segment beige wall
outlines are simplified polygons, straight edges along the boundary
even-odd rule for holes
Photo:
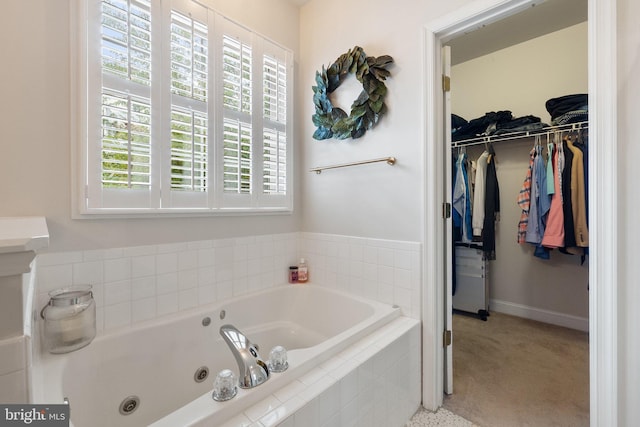
[[[424,112],[421,88],[422,56],[422,25],[466,3],[462,0],[444,2],[411,0],[396,2],[380,0],[313,0],[301,8],[300,26],[301,48],[301,90],[298,97],[302,111],[301,142],[304,146],[301,168],[302,172],[303,226],[305,231],[367,237],[422,241],[424,213],[423,154],[422,116]],[[357,140],[335,140],[315,141],[312,137],[315,128],[310,118],[314,112],[312,100],[315,72],[328,65],[357,44],[370,56],[391,55],[395,60],[386,83],[388,91],[386,101],[389,112],[376,127]],[[320,175],[309,173],[307,169],[317,166],[372,159],[394,155],[398,163],[392,167],[382,163],[324,172]],[[354,89],[342,105],[348,107],[358,94]],[[341,87],[336,92],[336,96],[347,89]]]
[[[543,122],[550,123],[550,116],[545,107],[546,100],[563,95],[588,92],[587,37],[587,23],[585,22],[452,67],[452,111],[468,120],[482,116],[489,111],[510,110],[515,117],[533,115],[541,118]],[[584,327],[588,328],[589,303],[588,288],[588,262],[580,266],[580,258],[553,251],[548,261],[533,257],[533,246],[516,244],[517,226],[521,211],[516,202],[528,165],[533,138],[496,143],[498,181],[500,186],[501,215],[496,230],[497,259],[489,263],[491,299],[501,301],[492,305],[496,311],[511,310],[526,315],[521,311],[531,309],[539,316],[549,316],[545,311],[553,311],[557,318],[544,318],[548,321],[575,321],[571,316],[582,318]],[[468,149],[469,158],[476,159],[481,154],[484,146]]]
[[[584,22],[472,60],[452,66],[452,112],[461,116],[468,120],[481,116],[490,111],[509,110],[517,117],[528,115],[533,115],[541,118],[543,122],[549,123],[551,118],[545,108],[546,100],[563,95],[588,92],[587,37],[587,23]]]

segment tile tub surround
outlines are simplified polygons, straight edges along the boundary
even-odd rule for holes
[[[28,357],[27,358],[30,337],[26,336],[19,336],[0,341],[0,402],[5,403],[23,403],[28,401],[28,388],[27,379]]]
[[[275,414],[285,414],[286,418],[278,418],[283,425],[314,426],[317,419],[328,426],[361,416],[360,425],[402,426],[419,406],[420,396],[419,300],[420,290],[420,243],[370,239],[313,233],[287,233],[218,240],[212,240],[147,246],[42,254],[37,256],[36,295],[33,310],[37,313],[47,303],[49,290],[76,284],[93,284],[96,302],[98,335],[217,301],[276,286],[287,285],[288,266],[296,264],[301,257],[306,258],[310,270],[310,283],[334,288],[388,304],[396,304],[402,308],[404,322],[411,322],[410,344],[389,345],[398,337],[392,334],[368,343],[366,351],[361,347],[353,357],[348,357],[350,349],[323,365],[315,376],[308,374],[304,383],[298,380],[274,395],[278,402],[268,399],[265,406],[240,415],[242,425],[266,426]],[[335,401],[338,395],[352,397],[355,374],[347,375],[344,369],[358,365],[357,379],[366,382],[372,365],[382,386],[357,391],[357,399]],[[410,397],[396,401],[395,394],[382,396],[376,391],[374,397],[385,401],[373,407],[370,393],[375,390],[400,389],[410,383]],[[297,386],[310,391],[300,392],[296,399],[286,399],[286,393]],[[330,376],[324,375],[329,367],[343,366]],[[34,357],[38,359],[39,345],[36,339]],[[398,387],[396,373],[401,374],[403,384]],[[390,360],[402,360],[392,364]],[[397,407],[405,408],[398,413]]]
[[[350,293],[384,303],[398,305],[405,316],[420,320],[421,270],[421,243],[415,242],[375,239],[336,235],[302,232],[300,236],[300,255],[305,258],[309,266],[310,281],[323,286],[334,287]]]
[[[335,288],[381,302],[400,306],[404,315],[420,319],[420,243],[301,232],[144,246],[43,254],[37,256],[35,312],[47,304],[49,291],[70,285],[91,284],[96,302],[98,333],[132,325],[144,321],[228,298],[287,283],[288,266],[296,264],[302,256],[307,259],[310,273],[310,283]]]
[[[38,310],[47,303],[49,291],[70,285],[92,284],[97,308],[96,312],[98,333],[130,326],[137,323],[171,314],[286,283],[287,267],[298,258],[298,233],[282,234],[145,246],[44,254],[38,256],[37,287],[36,303],[34,309]]]
[[[417,320],[406,317],[400,317],[321,365],[297,380],[292,382],[255,405],[245,409],[243,413],[224,423],[221,427],[323,427],[342,426],[403,427],[417,411],[421,401],[420,354],[420,326]],[[209,425],[204,420],[194,426],[204,427]],[[158,422],[157,427],[169,425]]]

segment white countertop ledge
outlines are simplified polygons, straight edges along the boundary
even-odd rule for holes
[[[0,217],[0,254],[35,251],[39,249],[48,247],[49,243],[49,234],[45,217]]]

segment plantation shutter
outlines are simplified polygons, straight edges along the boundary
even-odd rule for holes
[[[221,95],[222,103],[222,163],[221,167],[222,183],[222,198],[224,207],[252,207],[252,195],[255,188],[255,179],[253,171],[255,158],[255,139],[254,106],[255,82],[253,42],[252,34],[243,28],[229,21],[225,20],[222,27],[221,77],[222,91]]]
[[[262,44],[262,139],[262,163],[261,174],[262,184],[258,202],[261,206],[278,206],[290,200],[289,185],[286,178],[291,175],[290,155],[291,121],[289,117],[292,94],[292,90],[286,89],[294,87],[290,84],[292,69],[292,59],[290,53],[278,46],[263,39]]]
[[[89,84],[95,88],[95,93],[100,95],[87,105],[91,112],[88,133],[98,145],[91,153],[92,162],[88,165],[89,184],[86,194],[88,207],[115,208],[148,208],[150,204],[152,177],[151,143],[153,130],[152,101],[152,15],[150,1],[142,0],[119,1],[115,0],[104,0],[96,6],[95,16],[100,17],[99,36],[92,39],[94,50],[99,55],[98,59],[101,72],[89,80]]]
[[[169,16],[169,24],[168,39],[165,44],[169,50],[164,52],[165,64],[164,69],[169,71],[167,99],[170,99],[170,106],[165,113],[167,117],[162,120],[168,128],[163,129],[167,136],[162,141],[167,141],[168,150],[163,167],[163,188],[162,207],[172,207],[208,208],[211,202],[209,195],[210,145],[210,111],[211,91],[209,57],[210,35],[209,22],[212,20],[206,7],[190,4],[188,10],[178,10],[179,2],[174,2],[171,9],[166,12]]]
[[[286,63],[266,53],[263,57],[263,161],[263,193],[270,194],[286,194],[287,138],[286,126],[287,122],[286,112],[287,108],[287,91],[286,87],[287,77]]]
[[[231,21],[200,3],[189,0],[99,0],[78,3],[78,92],[79,142],[76,157],[79,166],[74,196],[78,201],[80,214],[196,213],[222,211],[291,210],[291,176],[292,54],[244,27]]]

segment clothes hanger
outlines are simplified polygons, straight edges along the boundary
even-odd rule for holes
[[[549,132],[547,132],[546,135],[546,139],[547,139],[546,143],[547,153],[547,157],[550,158],[552,157],[555,144],[551,141],[551,137]]]
[[[488,164],[493,160],[495,159],[495,155],[496,155],[493,145],[493,142],[488,142],[487,147],[487,151],[489,155],[487,162]]]

